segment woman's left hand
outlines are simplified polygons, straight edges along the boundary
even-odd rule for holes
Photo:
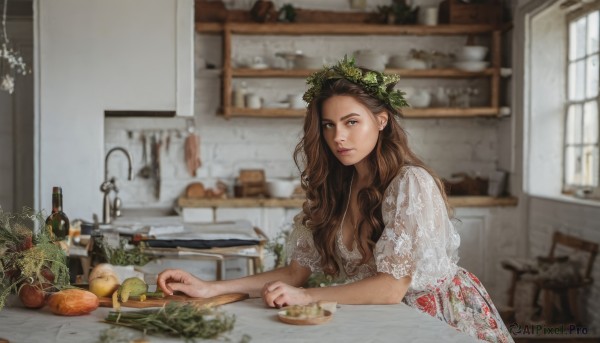
[[[313,302],[312,298],[305,289],[294,287],[280,281],[273,281],[265,284],[262,291],[263,299],[267,306],[280,308],[281,307],[293,305],[304,305]]]

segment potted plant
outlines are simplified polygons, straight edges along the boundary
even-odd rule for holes
[[[144,252],[146,246],[143,242],[132,247],[129,247],[126,239],[119,239],[119,247],[111,247],[106,241],[102,241],[99,245],[100,250],[99,254],[102,261],[111,265],[112,268],[119,277],[120,281],[130,277],[137,277],[144,279],[144,273],[135,270],[135,267],[142,266],[149,262],[152,258]]]
[[[407,4],[405,0],[392,0],[390,5],[377,6],[378,12],[382,21],[389,24],[414,24],[417,22],[417,18],[419,7],[417,6],[413,8],[413,7]]]
[[[17,294],[25,306],[31,308],[39,308],[44,306],[47,293],[69,286],[69,271],[66,262],[66,253],[64,249],[58,242],[54,242],[51,227],[45,224],[45,215],[41,212],[35,212],[30,209],[24,208],[21,212],[13,214],[3,211],[0,207],[0,309],[4,307],[7,297],[11,294]],[[38,230],[32,229],[37,224]]]

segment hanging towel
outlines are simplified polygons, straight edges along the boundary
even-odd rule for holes
[[[187,168],[190,174],[195,177],[197,169],[201,166],[201,162],[199,154],[200,148],[200,140],[198,136],[194,133],[189,133],[185,141],[184,147],[185,151],[185,160]]]

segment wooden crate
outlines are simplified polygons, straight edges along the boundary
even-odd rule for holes
[[[498,25],[502,24],[502,3],[498,0],[489,0],[485,3],[464,3],[458,0],[445,0],[440,4],[439,11],[439,17],[440,23],[455,24],[487,24]]]

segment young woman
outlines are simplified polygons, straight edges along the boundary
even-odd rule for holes
[[[200,280],[181,270],[166,270],[159,275],[157,285],[165,292],[181,291],[193,297],[209,297],[230,292],[246,292],[253,296],[262,296],[268,306],[277,307],[327,300],[345,304],[393,304],[401,302],[446,322],[457,329],[476,338],[494,342],[513,342],[487,292],[475,276],[457,265],[460,239],[449,218],[448,203],[441,182],[409,148],[406,134],[397,121],[401,107],[406,105],[401,92],[394,89],[398,77],[356,67],[353,60],[345,59],[332,67],[327,67],[311,76],[306,82],[311,86],[304,97],[309,104],[304,126],[304,136],[296,148],[294,157],[302,173],[301,178],[307,199],[290,235],[289,264],[282,268],[235,280],[208,282]],[[335,277],[337,286],[315,288],[300,288],[315,271]]]

